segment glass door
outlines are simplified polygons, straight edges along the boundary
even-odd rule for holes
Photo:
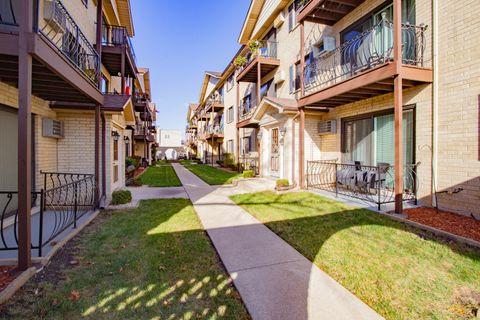
[[[278,128],[274,128],[272,129],[271,130],[271,145],[270,174],[274,176],[278,176],[279,168],[279,130]]]

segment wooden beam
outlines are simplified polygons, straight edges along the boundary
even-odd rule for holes
[[[301,97],[304,97],[305,93],[304,75],[305,61],[305,48],[304,21],[301,21],[300,24],[300,75],[300,89]]]
[[[305,136],[305,112],[304,107],[300,108],[300,119],[299,140],[299,181],[300,187],[301,189],[305,189]]]
[[[300,22],[305,20],[316,8],[320,6],[320,4],[324,2],[324,0],[311,0],[307,5],[307,6],[302,9],[297,16],[297,22],[300,23]]]

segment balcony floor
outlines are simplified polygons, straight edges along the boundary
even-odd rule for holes
[[[299,100],[299,106],[305,106],[319,108],[331,108],[357,101],[393,92],[394,90],[394,77],[398,75],[395,69],[395,64],[388,63],[364,72],[343,81],[315,91],[315,88],[306,88],[307,95]],[[403,79],[403,90],[417,85],[433,82],[433,73],[431,69],[420,68],[411,66],[404,65],[399,69]]]
[[[258,68],[260,68],[260,74],[262,79],[264,77],[274,70],[280,65],[280,60],[275,58],[270,58],[259,56],[246,65],[246,66],[238,75],[236,79],[238,83],[239,82],[248,82],[252,83],[257,82],[258,78]]]

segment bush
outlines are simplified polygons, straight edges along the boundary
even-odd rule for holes
[[[114,191],[112,194],[112,199],[111,204],[114,205],[119,205],[126,204],[131,202],[132,198],[131,192],[128,190],[121,190],[117,191]]]
[[[217,160],[216,163],[222,167],[224,167],[224,161],[222,160]]]
[[[289,185],[289,180],[287,179],[280,179],[276,180],[276,186],[277,188],[288,187]]]
[[[255,174],[253,170],[246,170],[244,171],[243,172],[243,178],[254,178],[255,176]]]
[[[141,162],[141,158],[136,156],[134,157],[128,157],[125,159],[126,167],[133,166],[136,168],[138,168],[140,166]]]
[[[223,162],[225,167],[230,168],[234,162],[233,155],[230,153],[225,153],[224,156],[224,160]]]

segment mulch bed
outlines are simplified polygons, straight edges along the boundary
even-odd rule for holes
[[[134,178],[138,177],[141,174],[146,170],[146,168],[140,167],[136,169],[134,173]]]
[[[2,291],[21,273],[17,271],[15,266],[0,266],[0,291]]]
[[[471,217],[462,216],[458,214],[440,210],[437,212],[434,208],[422,207],[404,210],[410,220],[432,227],[457,235],[475,240],[480,242],[480,221],[477,220]]]

